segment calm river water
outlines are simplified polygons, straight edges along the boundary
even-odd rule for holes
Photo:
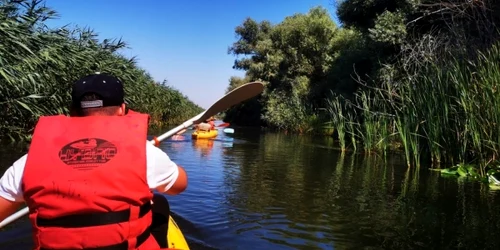
[[[458,249],[500,249],[500,191],[492,191],[486,186],[460,180],[444,178],[424,168],[420,170],[406,168],[402,158],[395,156],[385,160],[378,157],[347,154],[343,156],[335,149],[333,141],[327,138],[266,133],[255,130],[236,128],[232,138],[221,133],[216,140],[190,140],[188,131],[185,141],[165,141],[161,146],[171,158],[187,170],[189,178],[189,186],[185,193],[169,198],[174,216],[193,249]],[[0,249],[31,249],[30,227],[26,218],[8,226],[0,232]],[[3,170],[16,159],[24,153],[25,147],[11,147],[0,148],[0,163]]]

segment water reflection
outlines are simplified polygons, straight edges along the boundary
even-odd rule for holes
[[[333,141],[329,138],[263,133],[250,130],[236,129],[234,139],[221,134],[214,140],[200,140],[166,141],[160,146],[175,161],[186,168],[189,178],[189,186],[185,193],[169,198],[173,212],[177,214],[178,222],[190,242],[198,242],[220,249],[447,249],[452,248],[477,249],[500,249],[500,239],[496,235],[500,228],[499,192],[490,191],[486,186],[460,180],[442,178],[436,173],[422,169],[406,168],[402,157],[394,156],[386,159],[376,156],[339,154]],[[6,168],[23,153],[19,148],[10,152],[16,155],[1,164]],[[5,247],[7,238],[13,236],[0,233],[0,248]],[[9,154],[4,152],[0,154],[0,159],[9,159]]]
[[[207,158],[212,150],[214,145],[214,140],[210,139],[201,139],[197,140],[192,140],[193,148],[199,152],[200,152],[200,156],[203,160],[203,158]]]
[[[259,144],[238,145],[232,153],[224,158],[226,169],[224,178],[226,206],[233,208],[227,215],[236,226],[234,232],[239,236],[266,240],[270,244],[300,248],[344,249],[369,247],[385,249],[398,248],[419,248],[432,249],[451,248],[461,246],[497,249],[500,245],[495,235],[499,228],[498,193],[487,192],[484,187],[475,183],[444,179],[425,170],[406,168],[401,158],[395,157],[385,160],[376,156],[352,156],[340,155],[325,143],[315,143],[311,137],[288,136],[277,134],[267,134],[260,137]],[[237,158],[238,164],[231,163]]]

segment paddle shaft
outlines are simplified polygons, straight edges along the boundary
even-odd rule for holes
[[[262,83],[258,82],[252,82],[243,85],[233,90],[217,101],[213,105],[203,112],[195,116],[182,124],[167,132],[159,136],[154,140],[149,141],[150,143],[155,144],[177,133],[182,130],[187,128],[192,125],[204,121],[210,117],[215,115],[225,110],[238,103],[242,102],[259,94],[263,91],[264,87]],[[29,208],[25,207],[7,218],[0,222],[0,228],[1,228],[25,215],[29,213]]]
[[[26,207],[13,214],[4,220],[0,223],[0,228],[4,227],[5,225],[9,224],[14,221],[27,214],[28,214],[30,208]]]

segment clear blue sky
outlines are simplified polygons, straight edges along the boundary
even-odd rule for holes
[[[227,53],[227,49],[236,39],[234,30],[247,16],[259,21],[268,20],[275,24],[295,13],[305,13],[312,7],[321,5],[329,10],[332,16],[336,15],[332,0],[256,0],[252,1],[220,0],[215,1],[187,0],[138,0],[134,1],[128,0],[47,0],[46,5],[56,10],[61,18],[47,22],[51,26],[60,26],[68,24],[91,27],[98,33],[100,38],[123,38],[132,49],[121,52],[127,56],[138,56],[139,66],[145,69],[158,81],[167,80],[170,85],[178,89],[203,108],[207,108],[224,94],[230,75],[244,76],[244,72],[231,69],[235,58]]]

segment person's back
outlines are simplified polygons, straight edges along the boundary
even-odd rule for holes
[[[197,125],[196,124],[196,128],[200,130],[207,131],[215,129],[215,125],[214,120],[216,120],[212,117],[201,123]]]
[[[209,123],[205,123],[203,122],[197,125],[197,129],[204,131],[208,131],[212,129],[212,127]]]
[[[153,195],[151,191],[155,189],[163,193],[176,194],[181,192],[186,188],[187,180],[184,170],[171,161],[165,153],[147,141],[148,115],[134,112],[126,114],[123,102],[123,87],[117,78],[106,75],[91,75],[77,82],[74,86],[72,95],[73,101],[72,114],[82,117],[50,116],[40,118],[35,130],[29,152],[15,163],[0,180],[0,215],[2,220],[11,213],[22,201],[26,201],[30,209],[30,219],[33,225],[35,248],[61,249],[103,247],[125,247],[122,249],[160,249],[159,245],[151,235],[149,230],[152,221],[151,202]]]

